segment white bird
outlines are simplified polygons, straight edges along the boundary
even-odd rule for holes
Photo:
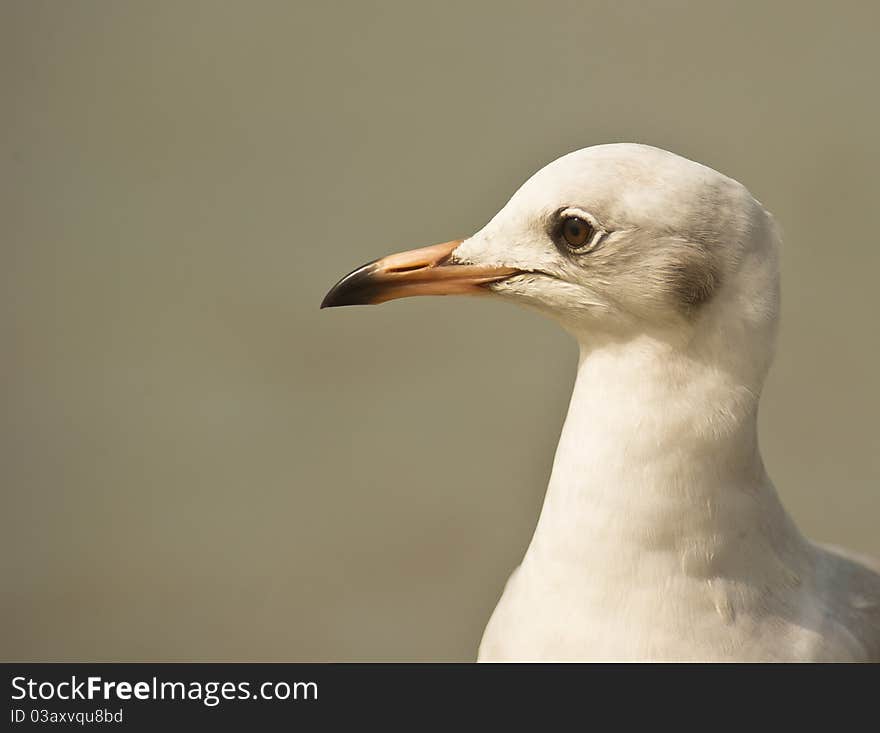
[[[483,229],[467,239],[389,256],[353,271],[330,290],[321,307],[381,302],[413,294],[490,293],[532,306],[554,318],[579,341],[578,373],[539,521],[521,565],[513,573],[484,633],[478,660],[880,661],[880,575],[854,556],[806,540],[783,507],[761,459],[756,426],[759,397],[772,358],[779,311],[779,235],[772,217],[743,185],[707,167],[662,150],[634,143],[593,146],[564,156],[533,175]]]

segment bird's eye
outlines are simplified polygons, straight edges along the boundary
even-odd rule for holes
[[[590,243],[594,234],[594,228],[589,222],[582,218],[574,216],[569,216],[564,219],[562,223],[561,233],[563,238],[568,246],[573,249],[579,249]]]

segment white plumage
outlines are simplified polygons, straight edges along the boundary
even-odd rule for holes
[[[804,539],[782,505],[761,461],[756,426],[759,397],[772,357],[779,311],[778,234],[771,217],[742,185],[708,168],[660,149],[617,143],[589,148],[562,157],[534,175],[484,229],[450,249],[446,259],[429,262],[418,277],[412,268],[392,271],[414,285],[402,295],[420,294],[419,283],[456,270],[484,276],[478,287],[536,308],[558,320],[581,344],[578,374],[538,526],[520,567],[512,575],[482,639],[479,660],[655,660],[880,661],[880,576],[857,560]],[[590,235],[582,245],[571,247],[562,228],[573,217]],[[371,301],[360,296],[327,305]],[[440,292],[435,281],[425,292]]]

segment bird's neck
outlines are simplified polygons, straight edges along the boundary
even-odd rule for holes
[[[735,548],[748,545],[747,555],[800,536],[778,499],[764,469],[757,441],[757,413],[760,384],[751,384],[677,344],[661,339],[645,337],[621,343],[582,347],[576,383],[558,447],[543,509],[529,552],[532,557],[583,568],[591,575],[637,567],[648,552],[653,558],[665,557],[678,569],[690,552],[699,564],[738,563]]]

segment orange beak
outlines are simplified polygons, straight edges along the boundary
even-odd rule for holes
[[[346,275],[327,293],[320,308],[367,304],[377,304],[398,298],[423,295],[478,294],[485,291],[483,286],[509,277],[517,273],[516,269],[505,267],[490,267],[450,262],[450,256],[462,240],[456,240],[444,243],[390,255],[367,264]]]

